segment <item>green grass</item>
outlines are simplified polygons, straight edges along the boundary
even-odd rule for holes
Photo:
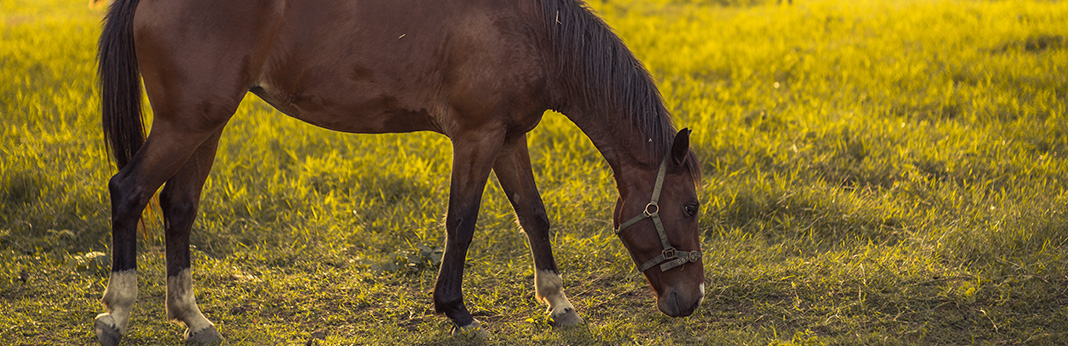
[[[649,288],[609,229],[614,196],[609,169],[586,138],[561,115],[550,112],[529,137],[535,173],[556,232],[554,245],[570,297],[588,323],[588,329],[552,331],[533,297],[533,273],[526,242],[496,181],[488,185],[464,283],[467,304],[502,344],[1068,344],[1068,60],[1068,3],[1029,1],[798,1],[791,6],[749,1],[615,0],[593,4],[653,73],[678,124],[695,129],[692,140],[705,170],[701,214],[708,298],[692,317],[671,320],[656,311]],[[231,344],[302,344],[318,337],[324,344],[465,343],[449,336],[449,321],[433,313],[430,292],[436,271],[434,250],[442,246],[450,156],[448,139],[436,134],[352,135],[326,131],[284,116],[250,97],[227,127],[192,236],[199,305]],[[92,341],[91,322],[108,278],[110,235],[106,181],[113,172],[103,151],[94,68],[101,10],[88,9],[82,1],[0,0],[0,307],[0,341],[17,344],[82,344]],[[126,340],[133,344],[178,344],[182,327],[164,321],[164,258],[159,220],[149,220],[150,231],[139,242],[140,297]]]

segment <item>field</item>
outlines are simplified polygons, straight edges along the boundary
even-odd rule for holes
[[[678,125],[693,128],[693,146],[704,168],[700,214],[708,297],[694,316],[673,320],[656,311],[651,291],[610,229],[615,194],[608,166],[586,138],[562,115],[550,112],[529,136],[533,166],[555,230],[554,247],[569,297],[588,323],[584,328],[552,331],[533,295],[533,268],[526,242],[496,181],[488,183],[464,281],[467,305],[501,344],[1068,344],[1068,24],[1068,3],[1051,1],[887,0],[798,0],[791,5],[757,1],[615,0],[591,3],[652,72]],[[198,303],[231,344],[464,344],[470,340],[451,337],[448,319],[433,313],[430,293],[442,244],[451,154],[447,138],[435,134],[355,135],[332,132],[288,118],[250,95],[228,126],[194,226],[193,253]],[[95,72],[95,47],[103,11],[74,0],[0,0],[0,327],[0,341],[15,344],[84,344],[94,341],[91,326],[110,271],[110,204],[105,185],[114,170],[103,150]],[[149,214],[139,245],[140,296],[126,340],[129,344],[179,344],[183,327],[164,321],[164,249],[159,214]]]

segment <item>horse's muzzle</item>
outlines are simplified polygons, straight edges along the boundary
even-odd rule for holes
[[[665,314],[672,317],[683,317],[691,315],[699,306],[703,299],[704,294],[702,286],[699,291],[689,294],[685,294],[675,289],[670,289],[666,292],[657,298],[657,306],[660,311]]]

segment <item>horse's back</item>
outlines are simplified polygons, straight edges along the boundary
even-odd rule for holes
[[[138,41],[139,60],[144,61],[146,86],[194,88],[205,94],[249,89],[288,115],[339,131],[370,133],[430,130],[448,134],[467,128],[493,125],[533,127],[544,108],[545,80],[534,20],[534,5],[494,1],[419,1],[413,0],[367,1],[326,0],[322,1],[245,0],[229,1],[198,0],[178,2],[144,0],[138,11],[138,38],[149,43],[143,49]],[[173,81],[184,81],[184,85],[175,86]]]

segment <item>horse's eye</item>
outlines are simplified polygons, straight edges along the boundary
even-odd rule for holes
[[[695,204],[688,204],[684,206],[684,210],[687,215],[692,217],[693,216],[697,215],[698,211],[698,206]]]

